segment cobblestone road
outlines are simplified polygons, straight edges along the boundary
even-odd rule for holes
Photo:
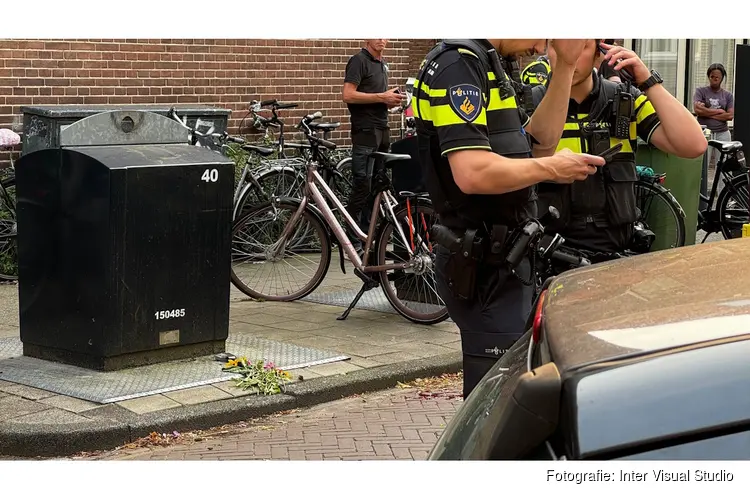
[[[455,378],[435,389],[422,387],[398,388],[348,398],[305,409],[286,412],[250,422],[237,424],[196,434],[185,434],[176,439],[175,443],[164,445],[148,445],[144,440],[119,449],[99,454],[70,457],[77,460],[218,460],[251,459],[308,460],[390,460],[394,459],[413,460],[425,459],[439,435],[462,401],[460,378]],[[158,442],[161,438],[153,438],[152,442]]]

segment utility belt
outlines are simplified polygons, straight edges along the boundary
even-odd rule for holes
[[[447,249],[450,253],[445,271],[449,289],[455,298],[465,300],[473,300],[476,292],[476,281],[479,268],[484,265],[497,267],[510,266],[516,267],[508,260],[509,250],[509,233],[513,230],[508,225],[492,225],[490,231],[483,229],[468,229],[460,230],[436,224],[431,227],[430,233],[433,241]]]

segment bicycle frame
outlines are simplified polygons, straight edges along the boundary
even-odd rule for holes
[[[701,210],[700,212],[708,212],[713,211],[713,205],[714,201],[719,194],[718,189],[719,181],[722,177],[724,181],[724,186],[734,194],[736,193],[731,181],[736,175],[733,176],[724,170],[724,165],[726,161],[731,155],[720,150],[719,151],[719,158],[716,163],[716,170],[708,197],[699,192],[700,200],[707,204],[705,210]],[[740,173],[739,175],[747,175],[747,173]]]
[[[365,243],[364,249],[369,249],[372,244],[376,227],[381,211],[391,217],[411,260],[414,254],[400,225],[396,223],[396,218],[393,208],[398,202],[389,191],[378,192],[373,203],[373,210],[368,233],[364,233],[336,196],[317,170],[317,162],[310,162],[307,166],[307,173],[304,194],[299,206],[289,222],[284,229],[280,241],[286,241],[290,236],[293,228],[301,216],[311,198],[317,207],[348,257],[358,271],[365,273],[372,273],[398,269],[403,270],[410,268],[412,263],[408,262],[400,264],[388,264],[380,266],[368,266],[369,252],[365,250],[364,259],[360,259],[345,231],[335,217],[331,209],[326,202],[326,198],[344,215],[346,223],[355,234],[359,240]]]

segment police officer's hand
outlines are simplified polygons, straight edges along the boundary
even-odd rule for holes
[[[583,39],[556,39],[549,41],[557,55],[557,63],[562,62],[574,67],[585,46],[587,40]]]
[[[381,94],[384,102],[388,107],[392,107],[401,105],[404,100],[404,96],[397,92],[398,88],[394,88],[382,94]]]
[[[585,180],[588,176],[596,173],[596,166],[602,166],[606,163],[602,157],[585,154],[574,153],[566,148],[553,155],[550,162],[553,170],[553,181],[558,183],[569,184],[575,181],[580,181]]]
[[[624,47],[606,44],[602,42],[600,46],[608,51],[604,57],[610,67],[618,71],[622,69],[627,69],[632,75],[637,86],[646,81],[651,75],[650,71],[644,62],[638,56],[635,52]]]

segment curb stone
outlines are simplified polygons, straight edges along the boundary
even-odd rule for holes
[[[71,424],[38,424],[0,423],[0,455],[20,457],[62,457],[81,452],[89,452],[114,448],[154,432],[164,433],[173,431],[184,432],[229,424],[282,411],[314,405],[362,393],[392,388],[399,382],[408,382],[415,379],[460,371],[462,366],[462,354],[458,352],[416,360],[359,370],[347,374],[323,377],[291,384],[283,393],[271,396],[249,395],[168,409],[140,415],[118,406],[106,406],[79,413],[92,419],[88,422]]]

